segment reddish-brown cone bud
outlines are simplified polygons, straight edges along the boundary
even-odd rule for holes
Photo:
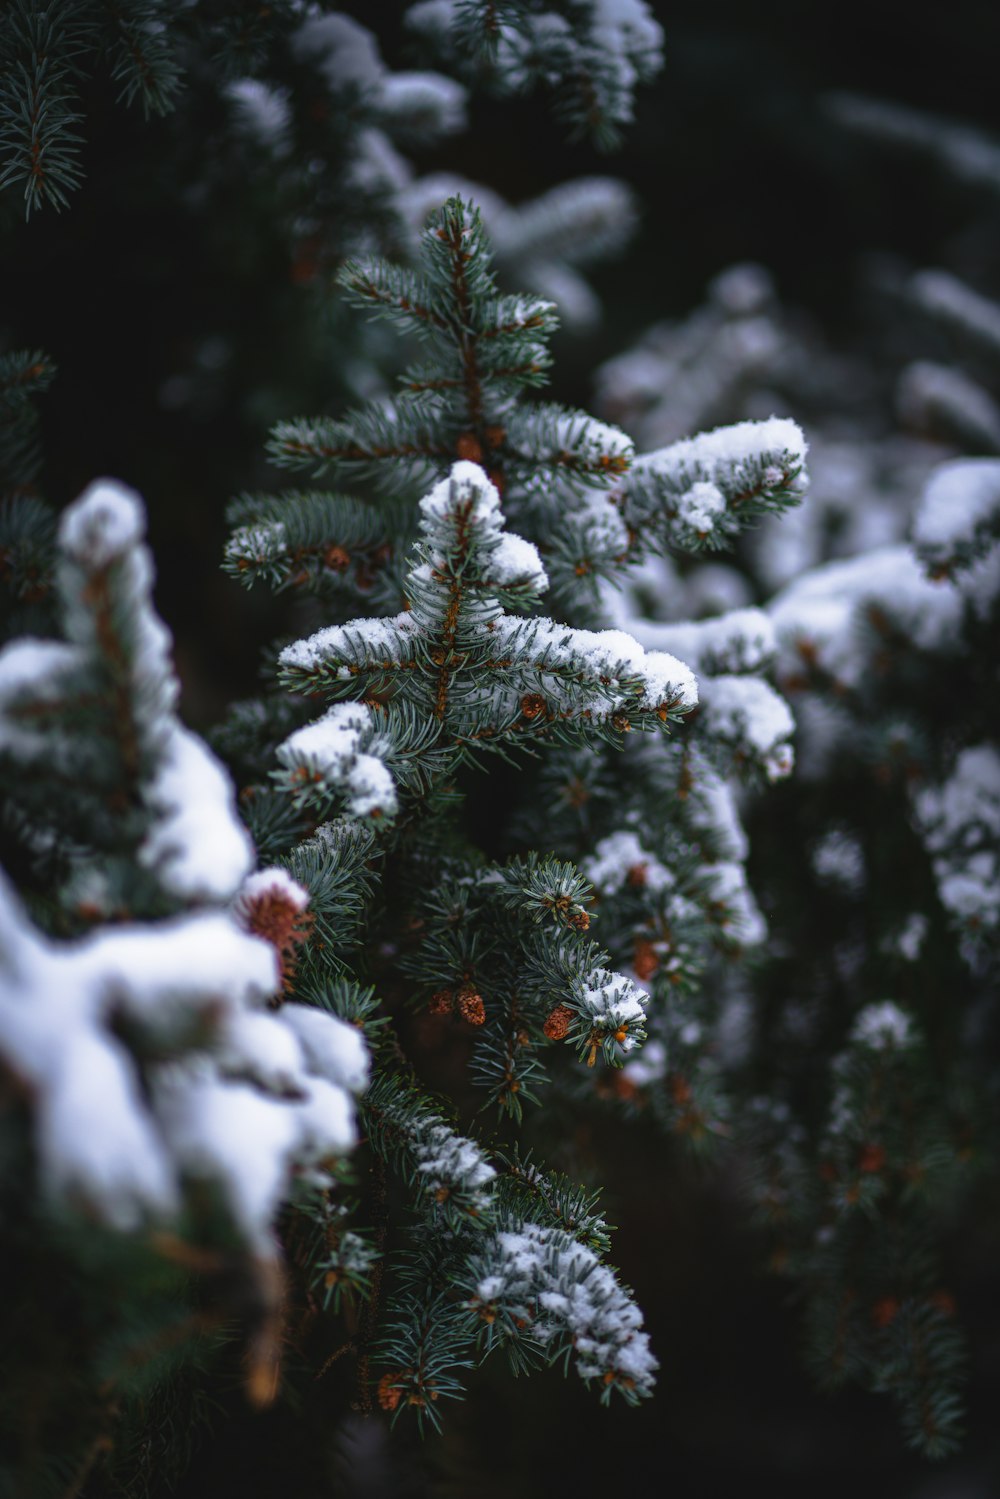
[[[568,1006],[560,1004],[553,1009],[545,1020],[543,1027],[543,1033],[549,1040],[558,1041],[565,1039],[575,1012]]]
[[[378,1384],[377,1391],[378,1404],[383,1410],[391,1412],[398,1407],[403,1393],[402,1389],[395,1387],[396,1383],[406,1371],[394,1371],[383,1375]]]
[[[444,1014],[451,1013],[454,1008],[454,992],[450,989],[441,989],[432,995],[428,1006],[429,1012],[433,1014]]]
[[[475,1026],[484,1024],[486,1017],[486,1013],[483,999],[473,987],[467,984],[460,989],[457,998],[457,1007],[463,1019],[468,1023]]]

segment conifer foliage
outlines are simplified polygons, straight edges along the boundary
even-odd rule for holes
[[[803,438],[792,422],[751,423],[640,459],[620,430],[530,396],[544,379],[556,309],[535,298],[498,294],[478,211],[457,197],[429,217],[416,270],[372,260],[348,262],[340,278],[352,302],[416,335],[418,354],[393,398],[332,417],[281,422],[269,451],[286,468],[367,483],[368,498],[321,490],[237,500],[225,566],[250,587],[261,578],[341,616],[279,650],[278,676],[300,705],[291,734],[285,697],[240,706],[220,740],[238,763],[259,773],[243,797],[253,829],[277,828],[290,807],[306,840],[284,854],[295,878],[323,893],[359,834],[379,900],[364,899],[365,944],[343,958],[388,1006],[364,1109],[368,1150],[401,1181],[413,1212],[407,1256],[385,1258],[369,1308],[378,1382],[380,1403],[435,1425],[480,1355],[504,1346],[516,1367],[573,1359],[582,1378],[633,1400],[651,1392],[655,1363],[633,1304],[601,1260],[608,1237],[567,1181],[509,1151],[513,1126],[532,1138],[554,1095],[599,1107],[605,1069],[620,1069],[648,1037],[683,1030],[683,996],[713,953],[737,954],[764,929],[742,872],[743,845],[726,776],[736,770],[774,777],[790,769],[788,710],[755,671],[766,658],[757,615],[724,620],[702,652],[714,675],[695,723],[699,685],[683,659],[601,624],[598,579],[619,577],[650,548],[719,545],[750,516],[795,504],[804,490]],[[478,791],[470,770],[493,776],[500,761],[517,772],[485,847],[467,821]],[[421,1076],[444,1043],[452,1050],[450,1119],[431,1100]],[[323,984],[333,954],[307,945],[294,984]],[[722,1127],[717,1113],[688,1087],[686,1111],[696,1138]],[[351,616],[368,596],[397,612]],[[537,612],[547,591],[555,614]]]

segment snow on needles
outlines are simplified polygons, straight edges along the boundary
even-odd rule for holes
[[[311,1010],[304,1025],[295,1005],[270,1017],[259,1008],[281,988],[277,955],[268,943],[241,930],[229,912],[206,912],[152,925],[122,926],[77,943],[57,945],[34,930],[6,881],[0,881],[0,1057],[31,1091],[42,1181],[53,1197],[85,1205],[116,1228],[133,1230],[147,1214],[170,1214],[179,1206],[185,1173],[207,1177],[219,1186],[237,1225],[256,1250],[267,1248],[272,1216],[288,1187],[293,1166],[316,1164],[350,1150],[356,1137],[351,1096],[368,1081],[362,1036],[334,1016]],[[123,1014],[149,1038],[196,1018],[201,1040],[177,1060],[147,1062],[142,1070],[115,1030]]]
[[[478,1261],[479,1278],[476,1288],[476,1307],[500,1305],[542,1345],[563,1344],[572,1349],[580,1378],[618,1384],[642,1397],[651,1393],[658,1365],[642,1327],[642,1314],[595,1253],[562,1230],[526,1221],[515,1229],[498,1233]]]

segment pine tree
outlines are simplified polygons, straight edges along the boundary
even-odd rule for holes
[[[620,577],[646,552],[723,544],[750,518],[797,503],[804,489],[803,440],[792,422],[745,424],[637,458],[627,437],[579,412],[528,399],[544,378],[555,309],[535,298],[498,294],[478,213],[457,198],[429,218],[417,271],[377,261],[349,261],[340,278],[352,302],[417,334],[419,353],[394,397],[343,416],[280,423],[269,450],[285,468],[371,480],[372,499],[318,490],[236,500],[226,569],[250,586],[262,579],[340,616],[278,652],[279,675],[300,706],[281,696],[239,706],[218,742],[251,779],[242,796],[256,841],[278,854],[278,831],[306,836],[284,856],[292,876],[314,892],[326,930],[320,953],[308,945],[293,982],[315,991],[341,961],[386,998],[398,1039],[382,1042],[364,1109],[368,1148],[401,1178],[415,1216],[408,1261],[386,1260],[358,1361],[388,1409],[439,1425],[441,1398],[460,1394],[464,1369],[502,1345],[518,1369],[536,1360],[575,1362],[581,1377],[632,1399],[650,1393],[654,1364],[634,1308],[599,1259],[607,1234],[570,1185],[521,1154],[556,1095],[583,1107],[616,1094],[602,1070],[621,1068],[654,1026],[659,1057],[671,1052],[671,1120],[700,1147],[725,1128],[715,1070],[692,1036],[690,1002],[704,965],[760,940],[763,925],[743,876],[744,847],[726,775],[776,777],[790,769],[788,710],[756,672],[769,656],[763,617],[753,612],[676,633],[704,675],[697,723],[680,729],[700,698],[691,669],[668,650],[646,649],[619,630],[575,626],[599,623],[598,579]],[[329,949],[337,927],[325,893],[361,835],[378,898],[366,901],[364,945],[352,954]],[[444,1031],[469,1065],[452,1070],[456,1124],[467,1119],[478,1087],[500,1121],[469,1136],[441,1115],[422,1078]],[[484,847],[467,821],[478,795],[470,770],[492,773],[498,759],[514,768],[521,787]],[[369,598],[396,613],[350,617]],[[287,731],[321,697],[333,705]],[[548,589],[558,616],[533,613]],[[604,946],[589,935],[599,913]]]

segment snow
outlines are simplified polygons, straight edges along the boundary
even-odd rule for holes
[[[243,882],[233,903],[234,914],[243,925],[257,902],[266,896],[276,899],[295,910],[303,913],[310,903],[310,893],[301,885],[281,866],[270,866],[250,874]]]
[[[364,704],[340,703],[333,706],[324,716],[293,732],[277,749],[277,759],[292,772],[301,767],[308,771],[316,785],[346,792],[348,813],[356,817],[368,816],[374,813],[393,815],[397,807],[396,787],[391,773],[381,759],[365,750],[377,728],[371,710]]]
[[[519,582],[531,584],[535,592],[543,592],[548,587],[548,579],[536,547],[528,541],[512,533],[507,533],[502,537],[490,556],[487,568],[489,581],[505,587]]]
[[[416,627],[410,612],[404,611],[393,617],[365,617],[352,620],[343,625],[328,626],[284,648],[278,657],[281,667],[306,672],[322,667],[325,660],[345,659],[359,666],[377,666],[381,663],[397,664],[407,658],[407,648]],[[339,673],[345,680],[352,674],[345,664]]]
[[[701,865],[696,872],[712,901],[720,904],[724,909],[721,927],[726,934],[745,946],[758,945],[765,940],[767,933],[766,923],[747,884],[745,870],[741,863],[723,860],[714,863]]]
[[[962,445],[983,451],[997,451],[1000,447],[1000,407],[983,387],[963,371],[927,360],[913,362],[903,370],[897,383],[896,406],[903,424],[917,431],[936,435],[941,431],[950,438],[958,438]]]
[[[963,459],[945,464],[933,470],[914,518],[912,534],[915,546],[924,561],[932,565],[949,563],[962,545],[972,543],[978,532],[993,524],[1000,532],[1000,460],[982,459]]]
[[[527,1222],[497,1234],[483,1253],[487,1268],[476,1286],[478,1302],[502,1305],[513,1317],[529,1324],[531,1335],[544,1344],[559,1336],[572,1346],[579,1375],[586,1380],[613,1377],[630,1382],[641,1396],[651,1394],[657,1362],[649,1349],[648,1337],[641,1329],[641,1313],[595,1252],[561,1230]]]
[[[239,818],[228,772],[199,738],[175,722],[164,729],[160,759],[153,776],[144,789],[144,799],[155,819],[139,851],[139,861],[154,871],[165,891],[183,900],[228,900],[254,864],[253,843]]]
[[[156,1109],[171,1152],[183,1171],[221,1183],[234,1217],[249,1238],[257,1238],[273,1217],[287,1182],[287,1173],[301,1133],[295,1107],[266,1096],[248,1084],[219,1080],[208,1065],[173,1064],[160,1070],[154,1092]]]
[[[646,649],[663,649],[687,661],[695,672],[728,673],[755,671],[768,664],[774,655],[776,644],[773,622],[761,609],[749,608],[734,610],[715,617],[697,621],[682,621],[668,624],[640,619],[629,620],[628,629]]]
[[[470,1195],[472,1211],[484,1212],[487,1205],[486,1188],[497,1174],[474,1142],[458,1134],[440,1120],[418,1120],[410,1130],[409,1148],[417,1171],[424,1184],[424,1190],[433,1197],[438,1192],[450,1193],[457,1190]]]
[[[72,691],[73,685],[86,664],[86,656],[78,647],[60,642],[24,637],[5,645],[0,652],[0,750],[20,760],[57,759],[60,763],[72,761],[72,746],[67,742],[55,749],[44,725],[40,726],[38,708],[57,705]],[[21,705],[31,710],[22,714],[18,710]]]
[[[920,650],[946,649],[958,636],[963,613],[962,596],[947,584],[930,582],[908,546],[881,547],[862,555],[816,568],[791,583],[774,598],[768,608],[779,642],[779,680],[802,673],[803,653],[844,687],[856,687],[867,671],[872,648],[861,628],[863,612],[877,607]]]
[[[1000,305],[976,292],[955,276],[942,269],[927,269],[916,273],[910,279],[907,288],[911,297],[920,307],[972,339],[983,342],[995,353],[1000,352]]]
[[[636,834],[621,830],[598,841],[593,854],[582,861],[581,867],[587,878],[606,894],[615,894],[628,883],[638,884],[651,892],[672,887],[675,883],[674,877],[660,861],[643,849]]]
[[[282,1021],[297,1038],[313,1071],[355,1095],[364,1092],[368,1085],[370,1067],[368,1050],[362,1032],[338,1017],[311,1007],[295,1003],[286,1003],[281,1010]]]
[[[647,652],[630,636],[619,630],[594,631],[575,629],[544,618],[527,621],[503,616],[494,622],[490,634],[496,654],[509,654],[517,665],[531,666],[544,675],[568,668],[592,677],[594,698],[599,702],[598,686],[605,695],[602,706],[591,710],[609,716],[628,700],[625,691],[614,691],[624,681],[639,680],[640,707],[653,710],[670,703],[674,711],[687,712],[698,702],[698,688],[693,674],[685,664],[665,652]],[[566,697],[567,705],[581,707],[581,692],[587,692],[587,682],[575,683],[572,695]],[[551,674],[547,679],[547,689],[558,698],[561,690]]]
[[[377,102],[379,114],[389,124],[397,122],[424,134],[443,135],[452,134],[466,127],[466,90],[458,82],[439,73],[408,71],[384,76]]]
[[[849,889],[857,889],[864,883],[865,867],[864,853],[860,841],[852,833],[839,829],[833,829],[824,835],[817,844],[812,855],[813,868],[818,878],[827,883]]]
[[[866,1006],[857,1016],[851,1031],[851,1040],[877,1051],[882,1051],[905,1047],[914,1040],[910,1018],[890,1000]]]
[[[63,512],[58,529],[58,542],[61,550],[88,569],[103,568],[138,545],[145,534],[145,515],[142,501],[136,492],[119,482],[106,478],[95,481]]]
[[[913,912],[904,921],[895,938],[894,948],[907,962],[916,962],[922,949],[929,927],[929,921],[925,913]]]
[[[744,421],[684,439],[660,450],[640,455],[635,461],[634,470],[674,478],[690,473],[699,474],[703,482],[719,485],[732,478],[733,471],[749,462],[760,463],[769,455],[782,456],[790,467],[802,468],[809,447],[800,426],[791,419],[772,417],[761,421]]]
[[[375,38],[370,31],[342,13],[311,15],[291,35],[291,51],[296,60],[310,63],[321,73],[331,90],[336,92],[351,86],[361,93],[379,93],[385,74]]]
[[[744,863],[749,854],[749,841],[740,821],[733,787],[720,777],[701,752],[695,749],[689,760],[692,782],[687,805],[687,815],[692,827],[707,839],[715,856]]]
[[[714,483],[700,480],[678,496],[675,502],[677,517],[680,522],[699,534],[706,534],[711,531],[718,518],[726,511],[726,499]]]
[[[137,1227],[145,1211],[168,1212],[176,1207],[177,1195],[167,1153],[143,1108],[138,1076],[131,1058],[113,1036],[99,1034],[82,1026],[73,1026],[53,1050],[53,1067],[34,1079],[37,1090],[37,1144],[46,1186],[53,1196],[74,1199],[78,1194],[88,1203],[102,1206],[111,1225],[124,1231]],[[25,1059],[9,1049],[10,1033],[0,1012],[0,1050],[23,1068]]]
[[[929,852],[934,856],[933,865],[942,904],[952,915],[969,928],[992,928],[1000,924],[1000,753],[992,743],[964,748],[957,757],[951,774],[942,785],[923,788],[913,799],[917,823]]]
[[[362,1035],[333,1016],[294,1005],[271,1016],[257,1008],[280,990],[280,964],[270,944],[239,929],[231,912],[210,911],[149,925],[114,927],[81,942],[57,945],[33,930],[9,886],[0,878],[0,1059],[31,1090],[41,1181],[50,1196],[84,1205],[116,1228],[135,1229],[147,1215],[169,1215],[177,1210],[185,1173],[217,1180],[249,1242],[258,1252],[268,1248],[273,1211],[289,1187],[292,1166],[344,1153],[356,1140],[351,1097],[367,1082],[366,1049]],[[142,1087],[132,1056],[112,1029],[123,1014],[152,1041],[165,1030],[176,1040],[179,1023],[199,1018],[198,1039],[180,1060],[146,1062]]]
[[[796,726],[787,703],[765,682],[756,678],[723,675],[702,680],[701,720],[707,732],[718,736],[761,761],[770,780],[778,779],[788,774],[792,767],[792,753],[789,742]]]
[[[279,156],[285,156],[290,148],[291,111],[288,94],[285,90],[251,77],[244,77],[223,86],[223,94],[231,103],[239,127],[248,138]]]
[[[574,999],[595,1029],[612,1034],[624,1030],[626,1034],[619,1044],[624,1053],[634,1049],[644,1037],[645,1009],[650,996],[626,975],[597,967],[574,987]]]

